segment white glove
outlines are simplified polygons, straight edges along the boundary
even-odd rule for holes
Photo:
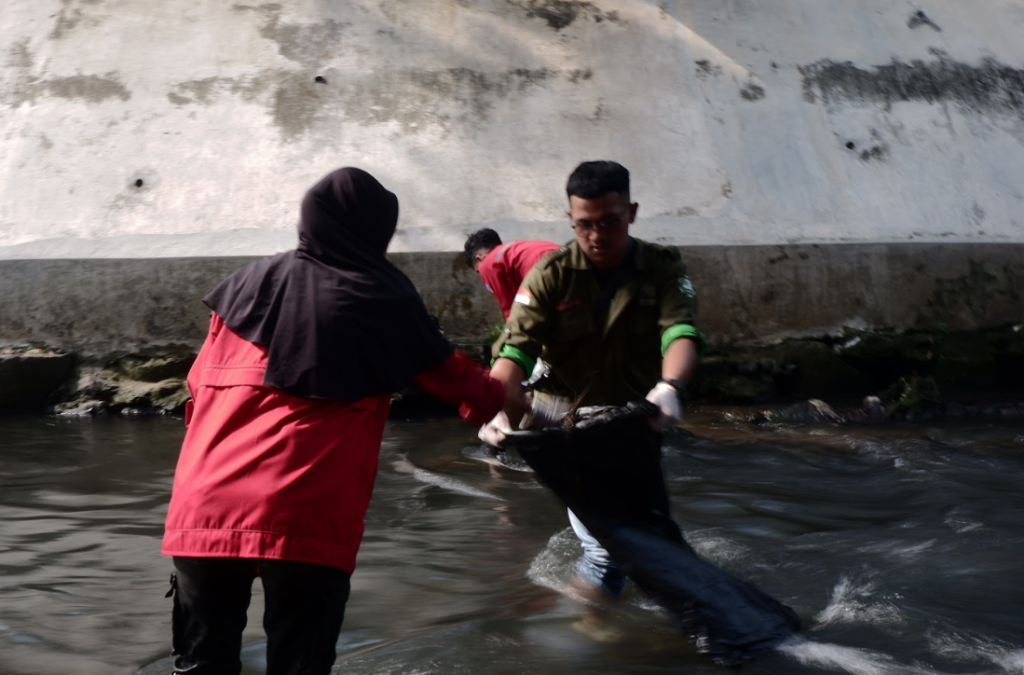
[[[478,433],[478,438],[483,442],[491,446],[500,448],[504,445],[506,434],[511,433],[511,425],[507,416],[503,410],[497,414],[491,421],[481,427]]]
[[[646,400],[654,404],[659,408],[661,413],[656,419],[652,419],[651,426],[657,431],[661,431],[680,422],[682,417],[680,393],[675,387],[666,382],[658,382],[655,386],[646,396]]]

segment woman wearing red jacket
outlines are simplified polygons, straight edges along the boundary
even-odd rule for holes
[[[398,199],[365,171],[347,167],[331,173],[310,189],[303,200],[298,249],[252,263],[227,279],[203,300],[213,311],[209,334],[187,379],[192,398],[186,409],[187,432],[177,466],[162,551],[172,559],[174,673],[236,675],[241,669],[239,654],[253,579],[260,575],[265,590],[268,674],[330,672],[372,488],[391,393],[413,382],[438,398],[459,405],[463,419],[482,425],[502,408],[506,390],[462,354],[455,353],[436,328],[410,280],[384,257],[398,221]]]

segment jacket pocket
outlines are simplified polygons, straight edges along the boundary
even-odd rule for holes
[[[564,311],[559,315],[555,324],[555,329],[551,335],[551,341],[561,343],[574,341],[596,332],[597,326],[593,316],[582,308]]]

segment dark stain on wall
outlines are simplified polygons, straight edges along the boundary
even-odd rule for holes
[[[714,64],[712,64],[709,60],[703,59],[695,61],[697,75],[699,79],[704,80],[710,77],[716,77],[722,73],[722,67]]]
[[[226,78],[210,78],[179,83],[166,95],[174,105],[211,104],[223,91],[262,101],[283,136],[294,140],[321,123],[341,117],[354,123],[371,124],[398,122],[405,134],[431,126],[439,126],[446,132],[457,126],[472,128],[486,120],[498,99],[521,94],[558,76],[576,85],[594,77],[590,69],[559,70],[519,68],[493,74],[466,67],[435,70],[405,69],[368,75],[324,68],[324,64],[335,60],[341,51],[346,23],[330,20],[314,24],[293,24],[282,21],[283,9],[280,4],[232,5],[236,12],[256,12],[264,18],[259,34],[277,44],[279,54],[304,67],[300,70],[268,69],[243,81]],[[540,2],[533,0],[517,4],[530,13],[558,13],[573,20],[584,12],[613,20],[588,2]],[[317,83],[314,74],[324,79]]]
[[[802,80],[804,99],[811,103],[821,100],[827,107],[842,104],[891,106],[895,103],[914,101],[932,103],[951,102],[973,112],[1021,114],[1024,109],[1024,71],[987,58],[977,65],[953,61],[938,50],[932,50],[938,58],[932,61],[915,60],[908,63],[895,59],[890,64],[862,68],[850,62],[839,63],[828,59],[798,67]]]
[[[99,103],[112,98],[116,98],[125,101],[131,98],[131,93],[117,78],[117,73],[111,72],[104,76],[94,75],[80,75],[36,81],[15,90],[10,100],[12,108],[27,102],[34,102],[42,94],[70,100],[78,99],[91,103]]]
[[[880,144],[874,145],[867,149],[861,151],[859,155],[860,159],[865,162],[873,160],[883,160],[888,156],[889,149],[887,144]]]
[[[405,73],[399,76],[414,86],[407,92],[417,103],[416,108],[427,113],[429,117],[423,121],[439,121],[444,122],[455,120],[473,125],[483,121],[489,116],[496,100],[504,98],[514,93],[523,93],[532,87],[539,86],[556,75],[556,71],[545,69],[512,69],[503,73],[487,73],[467,68],[454,68],[434,71],[419,70]],[[448,103],[455,103],[457,108],[463,111],[453,116],[452,112],[442,112]],[[392,106],[378,111],[387,114],[401,108]],[[437,111],[441,114],[429,119],[430,111]],[[568,78],[573,77],[573,73],[569,73]]]
[[[56,40],[62,38],[65,33],[74,29],[85,17],[85,13],[82,8],[83,5],[95,5],[100,4],[101,0],[61,0],[61,7],[56,16],[56,20],[54,27],[49,35],[50,39]]]
[[[983,261],[969,258],[967,273],[951,278],[936,278],[934,291],[928,305],[955,314],[962,313],[965,309],[976,320],[985,319],[993,309],[990,305],[998,304],[1003,300],[1016,304],[1020,304],[1021,294],[1015,289],[1020,287],[1013,267],[1004,265],[1002,269],[1002,275],[990,269],[991,261]]]
[[[30,69],[33,64],[33,56],[29,48],[29,40],[26,38],[12,46],[9,52],[11,57],[9,63],[13,68],[22,69]]]
[[[205,106],[214,104],[226,94],[264,105],[283,136],[290,140],[301,136],[318,125],[340,117],[357,124],[382,124],[397,122],[405,134],[435,126],[447,132],[478,127],[489,118],[497,102],[508,97],[529,95],[530,90],[557,80],[579,85],[593,77],[591,69],[554,70],[543,68],[516,68],[501,72],[485,72],[466,67],[436,70],[401,70],[362,76],[330,69],[322,70],[324,82],[320,83],[305,70],[271,69],[243,78],[210,77],[177,83],[166,95],[171,104]]]
[[[233,78],[221,77],[212,77],[199,79],[178,83],[167,95],[168,99],[175,105],[209,105],[220,95],[225,92],[239,96],[245,101],[250,102],[256,101],[282,73],[275,71],[263,72],[260,77]]]
[[[175,91],[169,93],[168,98],[174,103],[180,105],[190,103],[208,104],[215,90],[220,84],[224,83],[224,78],[211,77],[186,82],[176,85]]]
[[[765,97],[765,91],[763,87],[752,83],[749,83],[740,90],[740,95],[744,100],[752,102],[760,100]]]
[[[10,49],[8,62],[12,70],[19,71],[19,75],[3,95],[0,101],[14,108],[26,103],[33,103],[41,96],[50,96],[71,100],[83,100],[90,103],[99,103],[112,98],[116,98],[125,101],[131,98],[131,93],[118,78],[118,73],[112,72],[101,75],[92,74],[40,79],[31,72],[34,64],[34,56],[30,50],[28,40],[24,40],[13,45]]]
[[[315,126],[318,119],[322,116],[324,107],[329,101],[329,95],[323,92],[322,87],[307,79],[292,76],[281,78],[272,95],[269,109],[275,124],[286,139],[297,138]]]
[[[605,12],[590,2],[575,0],[507,0],[508,3],[524,11],[528,17],[540,19],[546,21],[549,27],[557,32],[567,27],[581,17],[589,17],[599,23],[606,20],[613,23],[621,22],[617,11]]]
[[[319,23],[309,24],[292,24],[282,22],[281,17],[283,9],[280,4],[266,4],[255,6],[236,4],[232,8],[239,12],[256,11],[264,17],[264,23],[260,30],[261,36],[276,43],[280,55],[303,66],[313,67],[338,55],[342,48],[342,33],[350,25],[330,19]]]
[[[593,76],[593,71],[589,68],[584,69],[577,69],[569,72],[568,79],[571,83],[576,84],[582,81],[590,80]]]
[[[929,18],[923,10],[918,10],[912,14],[907,23],[907,26],[912,29],[915,29],[921,26],[926,25],[930,27],[937,32],[941,32],[942,31],[941,27]]]

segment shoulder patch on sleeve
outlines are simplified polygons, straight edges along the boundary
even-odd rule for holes
[[[514,302],[520,303],[529,306],[531,302],[532,297],[528,289],[520,288],[517,292],[514,298]]]

